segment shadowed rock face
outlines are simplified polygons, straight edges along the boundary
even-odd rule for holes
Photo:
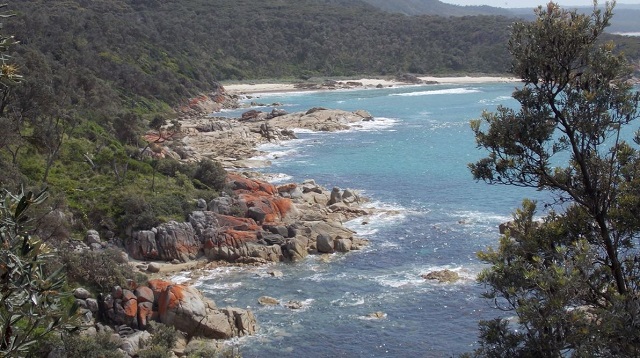
[[[176,259],[184,262],[196,256],[200,249],[200,241],[196,238],[194,228],[188,223],[180,223],[171,221],[151,230],[139,231],[134,233],[131,237],[125,240],[125,247],[130,255],[135,258],[144,260],[148,259],[170,261]]]

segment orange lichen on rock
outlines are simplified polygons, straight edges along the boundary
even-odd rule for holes
[[[143,302],[138,304],[138,309],[137,316],[138,326],[143,329],[147,326],[149,321],[153,318],[154,314],[153,307],[153,302]]]
[[[274,196],[266,196],[252,193],[250,194],[241,194],[237,197],[242,201],[245,202],[248,208],[257,208],[261,210],[265,213],[264,223],[272,223],[281,221],[292,208],[292,203],[290,199]]]
[[[236,229],[236,230],[251,231],[259,230],[260,228],[258,224],[252,219],[248,218],[240,218],[232,216],[225,215],[219,214],[214,215],[218,221],[218,226],[222,228],[228,227]]]
[[[165,291],[158,297],[158,303],[159,313],[162,317],[162,315],[166,314],[167,310],[174,309],[180,304],[184,297],[183,289],[184,291],[185,286],[181,285],[169,285]]]
[[[148,283],[149,288],[153,291],[155,298],[157,299],[161,293],[165,291],[172,283],[170,282],[165,281],[157,279],[153,280],[150,280]]]
[[[232,184],[232,189],[238,193],[249,192],[256,194],[262,192],[268,195],[273,195],[277,194],[277,190],[275,186],[266,182],[258,180],[246,178],[236,174],[229,173],[226,180]]]
[[[277,187],[277,190],[279,193],[290,192],[296,189],[297,188],[297,184],[293,183],[289,183]]]
[[[133,298],[134,299],[127,300],[122,302],[122,306],[124,311],[125,317],[130,318],[128,319],[133,319],[137,317],[138,305],[137,299]]]
[[[291,210],[293,206],[293,204],[291,200],[287,198],[275,198],[273,201],[274,205],[277,207],[281,218],[284,218]]]
[[[190,99],[188,103],[188,106],[191,107],[199,105],[202,102],[209,100],[209,99],[206,95],[202,95]]]
[[[253,242],[257,241],[257,231],[242,231],[229,229],[224,231],[225,243],[231,246],[237,246],[237,242]]]

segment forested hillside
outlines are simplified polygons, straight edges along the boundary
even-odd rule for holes
[[[380,0],[363,0],[376,7],[386,11],[406,14],[407,15],[424,15],[453,16],[499,15],[504,16],[515,16],[509,10],[488,6],[460,6],[448,4],[437,0],[398,0],[394,1]]]
[[[75,229],[85,229],[99,223],[112,230],[147,226],[182,214],[184,203],[215,185],[216,167],[209,162],[185,168],[141,157],[140,150],[148,145],[140,135],[171,121],[171,110],[189,98],[215,89],[219,80],[275,78],[305,78],[309,76],[392,75],[406,72],[436,74],[469,73],[506,73],[511,60],[505,48],[512,19],[491,16],[447,18],[432,16],[408,16],[383,12],[366,3],[349,0],[302,0],[294,2],[235,0],[156,1],[152,0],[26,0],[12,3],[7,8],[15,15],[4,19],[4,33],[14,35],[19,42],[8,50],[24,81],[2,91],[0,110],[7,133],[0,144],[0,185],[13,188],[22,183],[38,186],[48,184],[53,195],[76,216]],[[638,44],[626,41],[624,51],[638,57]],[[152,197],[140,193],[139,186],[151,186]],[[193,181],[190,190],[184,190],[185,179]]]
[[[270,0],[257,2],[248,0],[142,1],[131,0],[59,1],[26,0],[12,3],[10,8],[18,14],[6,21],[5,30],[22,43],[17,49],[22,59],[29,53],[40,56],[51,66],[61,65],[65,68],[76,68],[84,75],[97,77],[126,91],[147,97],[155,97],[172,103],[206,88],[213,80],[269,78],[311,75],[337,76],[359,74],[395,74],[399,72],[434,73],[469,72],[502,73],[509,67],[505,44],[511,19],[496,17],[472,17],[449,19],[438,17],[410,17],[385,13],[363,3],[353,3],[343,7],[337,3],[318,0],[304,0],[293,2]]]
[[[637,20],[640,16],[640,5],[630,5],[618,2],[615,7],[613,19],[611,21],[611,25],[607,28],[606,32],[611,33],[640,32],[640,21]],[[508,9],[514,15],[527,20],[534,20],[533,9],[521,8]],[[588,6],[589,7],[578,7],[577,9],[580,14],[590,14],[592,11],[592,7]],[[604,0],[599,2],[601,9],[604,4]]]

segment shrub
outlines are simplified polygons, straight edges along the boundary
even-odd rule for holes
[[[167,325],[153,321],[150,321],[150,330],[153,334],[153,335],[149,343],[153,346],[160,346],[166,349],[170,349],[174,347],[177,341],[176,329],[172,326]]]
[[[61,258],[67,269],[67,275],[70,281],[76,282],[95,290],[100,291],[109,290],[115,286],[125,286],[128,279],[141,283],[146,281],[146,276],[135,273],[126,262],[119,251],[115,249],[109,249],[99,252],[92,251],[79,253],[69,252],[61,252]]]
[[[149,347],[139,351],[137,356],[140,358],[168,358],[172,357],[171,351],[166,348],[162,346],[153,346]]]
[[[30,235],[29,225],[32,221],[27,214],[31,206],[41,204],[47,197],[46,190],[37,194],[20,192],[17,196],[7,192],[0,194],[0,286],[2,287],[0,305],[0,330],[2,337],[0,357],[30,356],[37,347],[37,343],[54,332],[74,328],[73,322],[75,310],[67,311],[61,299],[71,293],[65,290],[66,277],[60,269],[48,274],[46,267],[53,257],[53,250],[37,238]]]
[[[123,354],[117,351],[120,345],[119,339],[113,339],[110,333],[102,332],[95,336],[71,335],[67,335],[63,337],[64,349],[67,357],[103,358],[124,358]]]
[[[202,159],[197,165],[194,175],[194,185],[203,189],[200,185],[204,185],[206,188],[218,191],[222,190],[226,182],[227,173],[219,162],[206,159]]]

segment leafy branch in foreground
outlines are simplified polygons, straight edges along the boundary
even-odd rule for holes
[[[499,320],[481,323],[481,348],[474,353],[479,356],[532,356],[555,357],[570,355],[621,356],[637,356],[640,352],[640,307],[637,302],[640,282],[640,257],[635,246],[640,234],[639,204],[640,158],[637,147],[624,139],[631,136],[627,126],[637,119],[640,96],[626,80],[630,75],[630,67],[622,56],[613,54],[613,44],[597,42],[613,15],[614,1],[588,15],[560,9],[554,2],[538,9],[535,22],[515,24],[509,46],[514,59],[513,71],[525,83],[512,94],[520,104],[519,110],[501,107],[494,113],[486,112],[471,124],[479,147],[488,150],[489,156],[469,166],[475,178],[489,183],[530,187],[550,191],[563,208],[561,213],[550,212],[540,223],[533,220],[536,204],[527,200],[516,213],[511,230],[502,237],[497,250],[488,250],[478,256],[492,266],[480,275],[479,280],[488,286],[487,294],[499,307],[516,315],[517,322]]]
[[[28,226],[32,220],[26,215],[31,206],[41,204],[47,197],[46,190],[36,194],[22,192],[17,195],[6,192],[0,196],[0,341],[0,357],[25,357],[39,340],[54,331],[73,328],[72,321],[75,309],[66,310],[61,301],[68,293],[62,292],[65,284],[64,266],[50,274],[45,269],[45,263],[52,258],[52,250],[40,240],[28,234]]]

